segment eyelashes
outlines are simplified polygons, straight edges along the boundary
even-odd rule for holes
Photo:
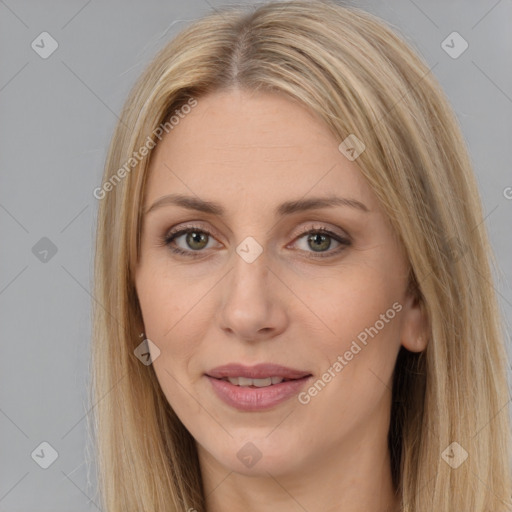
[[[209,248],[208,246],[210,242],[214,237],[212,233],[206,229],[199,226],[191,225],[169,232],[159,239],[159,245],[168,247],[173,254],[190,258],[194,258],[205,257]],[[326,246],[327,251],[317,250],[300,249],[310,258],[327,258],[336,256],[353,243],[348,237],[344,237],[330,230],[323,226],[313,228],[311,227],[304,229],[302,233],[297,236],[292,243],[295,244],[299,241],[305,240],[306,247],[310,248],[309,243],[322,246]],[[183,237],[186,246],[190,247],[190,243],[199,243],[199,246],[206,241],[205,247],[185,249],[176,245],[176,241]],[[332,245],[332,241],[339,245],[334,250],[330,250]]]

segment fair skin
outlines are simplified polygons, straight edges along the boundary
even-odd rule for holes
[[[165,203],[143,216],[141,255],[136,274],[136,285],[147,337],[161,350],[152,364],[166,398],[197,443],[208,511],[358,511],[388,512],[397,510],[398,500],[393,489],[387,440],[390,418],[392,374],[400,346],[415,351],[425,350],[425,318],[418,303],[407,292],[408,262],[376,198],[357,166],[338,150],[339,142],[321,120],[300,104],[278,94],[229,90],[198,98],[198,105],[158,144],[152,159],[144,201],[144,211],[166,194],[181,194],[220,204],[225,211],[222,216]],[[269,362],[307,371],[312,376],[301,392],[306,392],[330,369],[334,377],[318,392],[299,402],[298,394],[267,410],[241,411],[219,399],[206,375],[213,367],[235,362],[249,366]],[[401,307],[362,348],[340,371],[332,371],[334,361],[348,351],[358,335],[381,318],[395,303]],[[337,205],[277,215],[274,210],[284,202],[330,196],[348,198],[365,206]],[[250,263],[236,252],[237,247],[250,235],[264,251]],[[262,457],[251,467],[237,456],[251,442]],[[160,241],[173,229],[194,226],[195,238],[181,233],[168,247]],[[340,243],[335,238],[303,235],[323,227],[350,244]],[[171,252],[172,246],[200,256],[196,258]]]

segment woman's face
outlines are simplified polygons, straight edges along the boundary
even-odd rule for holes
[[[374,194],[353,162],[338,149],[339,143],[320,119],[295,102],[276,94],[230,91],[203,96],[156,147],[149,173],[144,208],[141,255],[136,275],[136,287],[142,311],[146,335],[161,351],[152,363],[160,384],[173,409],[197,442],[201,460],[243,474],[282,474],[311,469],[329,459],[358,456],[355,451],[385,446],[389,422],[393,368],[401,344],[412,350],[422,350],[420,308],[406,292],[408,268],[404,254]],[[179,195],[182,200],[173,202],[167,195]]]

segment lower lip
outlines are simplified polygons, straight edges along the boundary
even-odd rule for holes
[[[299,393],[311,376],[305,377],[299,379],[282,382],[278,384],[260,388],[236,386],[227,381],[206,376],[219,398],[228,405],[243,411],[260,411],[271,408],[289,399]]]

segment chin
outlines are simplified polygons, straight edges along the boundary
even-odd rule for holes
[[[276,476],[290,472],[292,469],[296,470],[301,463],[298,456],[302,452],[302,448],[297,444],[290,443],[290,438],[286,445],[281,438],[272,440],[260,435],[259,437],[255,436],[253,441],[249,441],[250,436],[245,437],[243,441],[237,441],[221,453],[215,455],[216,450],[211,452],[219,462],[229,470],[246,476],[261,477]]]

